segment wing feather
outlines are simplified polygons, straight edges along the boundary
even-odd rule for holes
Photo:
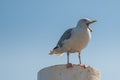
[[[66,30],[61,37],[57,44],[57,46],[53,49],[59,48],[57,47],[62,47],[63,45],[63,41],[69,39],[70,39],[72,30],[72,28],[71,28],[67,30]]]

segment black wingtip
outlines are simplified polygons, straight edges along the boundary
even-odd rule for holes
[[[53,49],[57,49],[59,47],[57,46]]]

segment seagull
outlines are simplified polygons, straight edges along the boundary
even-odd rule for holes
[[[90,41],[91,37],[91,32],[93,32],[92,28],[89,26],[91,24],[96,22],[96,20],[91,20],[87,18],[83,18],[85,19],[80,19],[77,24],[76,27],[67,29],[63,34],[59,40],[57,44],[49,54],[51,54],[49,55],[55,54],[59,56],[63,54],[63,53],[67,53],[67,64],[66,66],[67,68],[72,67],[72,63],[69,63],[69,54],[72,53],[78,53],[79,64],[82,66],[81,58],[80,54],[83,49],[87,46],[89,41]]]

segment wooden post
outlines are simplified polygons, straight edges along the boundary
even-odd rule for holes
[[[66,68],[66,65],[53,65],[55,66],[48,67],[43,69],[38,72],[37,80],[100,80],[100,72],[94,68],[90,66],[86,67],[87,68],[81,67],[78,65],[72,65],[74,66],[70,68]]]

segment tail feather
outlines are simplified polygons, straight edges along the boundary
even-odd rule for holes
[[[50,51],[49,55],[53,55],[55,53],[52,51]]]
[[[57,54],[55,55],[60,56],[61,56],[63,52],[59,51],[59,49],[52,49],[54,50],[50,51],[49,55]]]

